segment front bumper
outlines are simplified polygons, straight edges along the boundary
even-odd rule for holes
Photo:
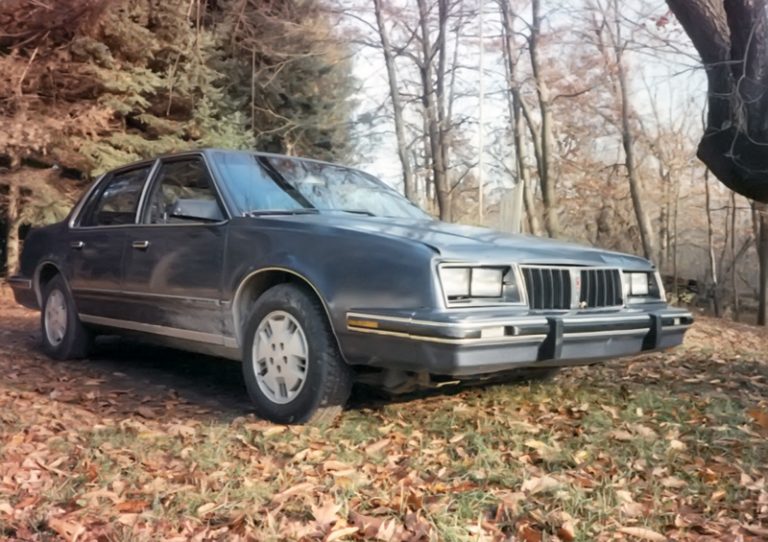
[[[550,367],[585,364],[622,356],[669,348],[680,344],[686,331],[693,324],[693,316],[687,311],[660,305],[650,310],[630,309],[599,313],[532,314],[511,316],[447,313],[424,318],[369,311],[355,311],[347,313],[347,329],[342,340],[342,347],[348,360],[375,366],[456,376],[482,374],[527,367]]]

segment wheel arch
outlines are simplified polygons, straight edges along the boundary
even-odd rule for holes
[[[35,273],[33,284],[39,308],[42,307],[42,295],[45,287],[55,276],[63,274],[60,268],[53,262],[49,260],[46,260],[39,265]]]
[[[236,290],[232,303],[234,330],[238,346],[242,347],[244,343],[242,335],[242,327],[249,308],[253,305],[260,296],[272,287],[284,283],[293,283],[305,288],[312,296],[318,300],[323,308],[324,313],[334,339],[339,347],[339,340],[334,328],[329,306],[317,287],[304,275],[292,269],[284,267],[267,267],[250,272],[240,282]]]

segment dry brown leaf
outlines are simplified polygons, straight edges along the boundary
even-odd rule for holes
[[[342,539],[347,536],[351,535],[355,533],[359,530],[357,526],[348,527],[335,530],[330,533],[325,540],[325,542],[330,542]]]
[[[763,429],[763,430],[768,431],[768,411],[762,408],[754,407],[747,410],[749,416],[753,419],[755,423]]]
[[[370,445],[365,448],[365,453],[368,455],[373,455],[381,451],[385,448],[390,444],[390,438],[384,438]]]
[[[621,533],[626,534],[645,541],[652,542],[667,542],[667,537],[653,530],[641,527],[623,527],[618,530]]]
[[[336,504],[333,500],[329,500],[321,505],[312,505],[311,508],[312,514],[316,522],[322,530],[335,523],[338,519],[337,513],[341,507],[341,504]]]
[[[524,481],[521,487],[523,491],[535,494],[560,488],[561,484],[558,480],[546,475],[542,477],[534,477]]]
[[[663,487],[671,489],[680,489],[687,486],[687,482],[675,476],[670,476],[663,478],[660,482]]]
[[[86,533],[86,528],[81,524],[76,522],[64,520],[65,519],[50,517],[47,522],[49,527],[53,530],[68,542],[76,542],[80,536]]]
[[[144,418],[149,419],[155,418],[156,416],[154,410],[146,406],[140,406],[136,409],[136,413]]]
[[[746,525],[742,524],[741,527],[746,531],[756,536],[766,537],[768,540],[768,528],[762,526],[756,525]]]
[[[632,434],[625,430],[614,430],[609,432],[609,436],[613,439],[622,442],[626,442],[631,441],[635,438]]]
[[[304,494],[310,494],[314,489],[314,484],[307,482],[302,482],[291,487],[275,495],[272,500],[273,502],[278,503],[282,502],[291,497]]]
[[[150,503],[145,500],[125,500],[127,501],[120,502],[116,504],[116,508],[118,512],[123,513],[139,513],[145,510],[150,507]]]
[[[208,502],[200,506],[196,510],[196,516],[202,517],[208,514],[217,508],[217,504],[212,502]]]
[[[269,437],[283,433],[287,430],[287,426],[272,426],[262,431],[262,436]]]

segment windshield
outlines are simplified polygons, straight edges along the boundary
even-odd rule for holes
[[[214,152],[214,160],[241,214],[273,214],[277,211],[286,211],[298,214],[317,212],[341,212],[386,217],[429,219],[428,215],[394,190],[372,176],[350,168],[312,161],[286,157],[265,157],[244,153]]]

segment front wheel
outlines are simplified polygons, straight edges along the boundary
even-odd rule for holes
[[[90,333],[83,325],[78,316],[73,299],[65,280],[61,275],[57,275],[46,284],[43,290],[43,299],[41,315],[42,346],[47,355],[55,359],[64,360],[86,357],[89,352],[92,338]]]
[[[268,290],[256,302],[245,324],[245,346],[243,364],[243,372],[245,383],[258,415],[275,423],[329,423],[340,413],[350,394],[353,379],[351,369],[342,359],[322,305],[304,289],[292,284],[280,284]]]

